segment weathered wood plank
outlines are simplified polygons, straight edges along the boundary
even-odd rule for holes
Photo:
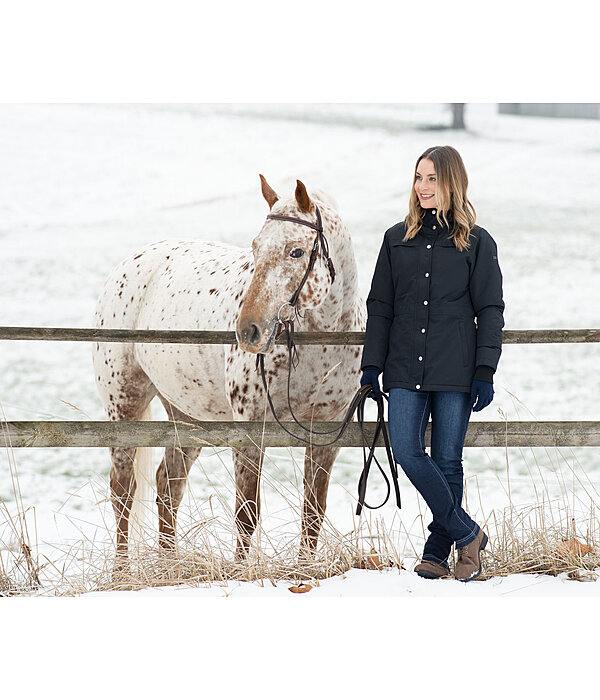
[[[130,422],[90,421],[9,421],[0,424],[0,444],[15,448],[35,447],[180,446],[184,447],[203,445],[219,447],[240,447],[261,444],[274,447],[305,446],[302,442],[288,435],[274,422],[239,422],[213,421],[186,423],[174,423],[166,421]],[[465,447],[499,446],[503,447],[600,446],[600,421],[518,422],[488,422],[470,421],[465,442]],[[337,445],[344,447],[361,447],[362,441],[359,426],[352,422]],[[327,422],[314,422],[314,429],[322,431],[335,429],[340,424]],[[309,436],[293,423],[284,423],[286,427],[297,435]],[[369,440],[373,438],[375,422],[367,422],[364,430]],[[314,443],[326,442],[334,436],[314,436]],[[426,444],[430,447],[430,425],[426,433]]]
[[[149,330],[78,328],[0,327],[0,340],[31,340],[93,342],[183,343],[188,344],[236,344],[235,331],[183,330]],[[600,329],[537,329],[533,330],[503,330],[503,344],[548,343],[593,343],[600,342]],[[308,332],[296,331],[294,337],[297,345],[315,344],[336,345],[362,345],[364,341],[364,331],[332,332]],[[279,344],[287,344],[285,332],[275,343]]]

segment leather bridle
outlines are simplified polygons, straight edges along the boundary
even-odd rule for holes
[[[287,323],[291,324],[293,334],[293,321],[285,321],[280,318],[281,311],[285,306],[289,306],[293,308],[296,318],[300,316],[297,307],[298,300],[301,292],[311,272],[314,268],[319,253],[325,258],[332,284],[335,279],[335,267],[329,255],[329,249],[327,241],[324,235],[321,214],[317,205],[315,205],[317,223],[295,217],[269,214],[266,218],[270,220],[278,220],[291,222],[306,226],[317,231],[309,259],[308,265],[304,275],[298,287],[288,302],[282,304],[278,312],[278,323],[287,329]],[[276,338],[280,335],[282,331],[278,331]]]
[[[385,423],[383,398],[389,398],[384,394],[375,397],[378,407],[377,428],[367,457],[365,450],[368,442],[364,432],[364,406],[373,389],[372,385],[361,386],[352,399],[339,428],[328,431],[316,431],[302,424],[295,416],[290,401],[291,368],[296,369],[299,360],[299,354],[293,338],[295,318],[283,320],[279,317],[284,306],[291,306],[297,320],[300,316],[297,305],[300,294],[320,254],[324,257],[330,274],[332,285],[335,279],[335,268],[330,256],[328,244],[323,231],[322,217],[319,208],[316,204],[316,223],[296,217],[270,214],[265,218],[269,220],[287,221],[305,226],[317,231],[307,268],[299,285],[288,302],[282,304],[278,312],[278,325],[275,338],[286,332],[289,359],[287,387],[287,397],[289,410],[295,423],[311,435],[310,439],[295,435],[280,422],[275,411],[267,384],[264,367],[264,354],[257,353],[256,370],[260,369],[263,384],[272,413],[278,424],[290,435],[296,439],[316,447],[332,445],[341,438],[356,411],[363,440],[363,450],[364,466],[358,484],[359,497],[356,514],[360,515],[363,505],[371,509],[381,508],[387,501],[391,492],[390,481],[375,456],[374,450],[381,432],[383,436],[392,478],[394,484],[397,507],[401,508],[397,469],[392,453],[387,428]],[[373,459],[383,476],[387,487],[387,494],[384,501],[378,506],[369,506],[365,501],[366,487],[370,466]],[[329,435],[337,431],[337,435],[330,442],[316,443],[312,440],[312,435]]]

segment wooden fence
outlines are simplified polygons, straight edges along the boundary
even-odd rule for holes
[[[179,446],[243,447],[252,445],[277,447],[304,446],[303,442],[290,436],[275,422],[195,421],[191,422],[147,421],[116,422],[104,421],[7,421],[0,424],[5,445],[15,448],[40,447]],[[470,421],[465,441],[465,447],[499,446],[504,447],[526,446],[531,447],[558,446],[600,446],[600,421],[496,421],[490,422]],[[26,340],[47,341],[212,344],[233,344],[237,343],[234,331],[197,331],[0,327],[0,340]],[[538,330],[503,330],[503,344],[556,343],[600,343],[600,329],[544,329]],[[295,344],[363,345],[364,332],[329,332],[317,333],[295,332]],[[360,447],[363,443],[358,424],[352,422],[336,445],[343,447]],[[333,430],[339,423],[313,422],[314,431]],[[376,423],[365,422],[365,435],[372,440]],[[294,434],[302,434],[301,429],[293,423],[283,423]],[[314,436],[314,445],[330,440],[331,436]],[[426,444],[430,446],[430,425],[426,433]],[[282,336],[275,342],[286,345],[286,337]]]

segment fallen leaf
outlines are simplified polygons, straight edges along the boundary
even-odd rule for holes
[[[379,554],[375,549],[372,549],[370,554],[365,556],[363,560],[362,558],[359,563],[357,568],[364,569],[376,569],[380,570],[386,567],[391,567],[395,564],[389,559],[382,560]]]
[[[563,556],[574,555],[581,557],[588,553],[594,552],[593,548],[580,542],[575,538],[571,538],[570,540],[566,540],[558,544],[556,548],[558,553]]]
[[[299,586],[292,586],[288,588],[289,591],[293,593],[305,593],[309,592],[312,588],[312,586],[308,584],[302,584]]]
[[[366,560],[369,565],[374,568],[378,569],[382,569],[384,566],[380,560],[379,554],[376,553],[375,550],[372,550],[370,555],[367,555]]]

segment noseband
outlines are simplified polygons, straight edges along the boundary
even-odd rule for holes
[[[317,224],[307,220],[289,216],[270,214],[265,218],[272,220],[286,221],[306,226],[317,231],[306,271],[298,287],[288,302],[282,304],[278,312],[278,324],[275,339],[279,338],[285,328],[289,355],[287,391],[288,405],[291,415],[295,423],[310,434],[329,435],[337,431],[337,435],[332,441],[324,443],[315,443],[313,439],[306,439],[290,432],[278,419],[272,401],[266,380],[264,368],[264,354],[257,353],[256,370],[260,368],[263,384],[272,413],[278,424],[289,434],[298,440],[314,446],[328,446],[340,439],[356,411],[363,439],[364,468],[359,481],[359,497],[356,515],[360,515],[363,505],[369,508],[379,508],[387,502],[391,491],[389,480],[375,456],[374,449],[382,432],[395,491],[397,507],[401,506],[398,482],[398,475],[390,444],[383,411],[383,395],[376,398],[378,409],[377,428],[367,457],[364,447],[369,445],[364,432],[364,407],[366,400],[372,389],[371,385],[361,386],[352,399],[340,427],[329,431],[317,431],[300,423],[294,414],[290,400],[290,385],[292,365],[296,369],[299,360],[298,351],[293,339],[294,331],[294,319],[282,320],[280,316],[282,308],[287,305],[292,307],[297,319],[299,315],[297,307],[299,296],[316,262],[317,256],[321,254],[327,263],[332,285],[335,279],[335,267],[330,257],[327,241],[324,235],[320,210],[315,203]],[[372,460],[376,463],[387,485],[387,494],[385,500],[378,506],[369,506],[365,501],[366,487],[369,470]]]

